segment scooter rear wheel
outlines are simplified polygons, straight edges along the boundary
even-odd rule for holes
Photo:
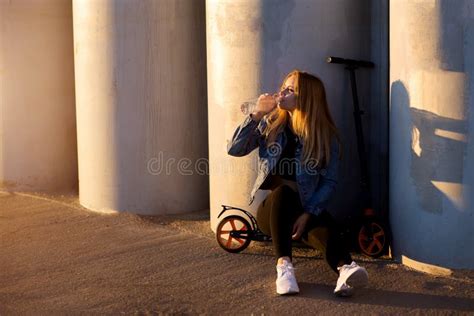
[[[240,216],[236,215],[232,215],[224,218],[218,225],[216,231],[216,236],[218,244],[225,250],[231,253],[237,253],[242,251],[247,248],[251,241],[250,236],[252,228],[248,221],[244,218]],[[245,233],[240,238],[230,235],[234,232]]]
[[[377,258],[385,254],[389,242],[388,238],[387,233],[382,224],[376,221],[369,221],[361,226],[358,235],[358,245],[361,252],[366,255],[375,258]]]

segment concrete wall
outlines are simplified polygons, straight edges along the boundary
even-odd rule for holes
[[[389,195],[389,190],[388,186],[389,178],[389,95],[389,62],[389,7],[388,0],[378,0],[376,1],[370,1],[370,60],[376,65],[373,69],[360,72],[369,79],[361,78],[360,84],[365,84],[369,83],[368,99],[363,107],[366,111],[363,118],[365,127],[364,134],[366,137],[366,149],[368,153],[368,163],[369,179],[371,186],[371,195],[376,212],[384,219],[389,219],[389,209],[388,205]]]
[[[387,29],[386,20],[373,18],[375,13],[387,17],[386,2],[373,3],[369,1],[266,1],[242,0],[238,1],[208,0],[206,8],[207,18],[209,121],[211,221],[212,229],[217,225],[216,217],[222,204],[230,204],[255,211],[264,194],[257,197],[250,209],[247,205],[247,198],[255,178],[256,152],[245,158],[235,158],[227,155],[225,148],[235,129],[245,119],[239,110],[240,103],[261,93],[276,91],[286,73],[296,68],[316,74],[325,82],[331,111],[343,137],[346,156],[342,164],[339,189],[332,206],[333,213],[343,216],[352,212],[357,198],[359,179],[359,171],[349,83],[349,77],[342,66],[326,64],[325,60],[328,55],[359,59],[376,59],[380,67],[372,72],[362,71],[358,75],[361,103],[368,112],[373,106],[384,107],[377,102],[384,100],[386,89],[378,80],[384,80],[384,70],[387,74],[386,53],[386,36],[382,32]],[[369,129],[364,132],[375,134],[386,128],[385,119],[375,125],[376,133]],[[387,113],[386,106],[370,118],[375,121]],[[368,89],[371,85],[377,88],[371,97]],[[372,136],[367,144],[381,142]],[[382,193],[377,192],[379,205],[383,201]],[[380,147],[372,149],[380,157]],[[384,168],[383,163],[373,168],[380,170]],[[369,127],[368,120],[364,118],[365,128]],[[371,50],[371,45],[379,45]]]
[[[0,0],[0,187],[7,190],[24,191],[39,191],[51,193],[69,193],[77,191],[77,160],[76,139],[72,26],[71,2],[60,0],[16,0],[10,1]]]
[[[210,197],[211,227],[214,231],[217,224],[216,218],[223,204],[246,208],[248,198],[255,175],[248,167],[256,164],[255,153],[250,157],[238,159],[230,158],[227,154],[226,146],[236,126],[244,118],[239,109],[239,102],[256,96],[262,89],[262,75],[261,70],[263,61],[260,55],[262,50],[261,13],[261,3],[257,1],[206,1],[206,22],[207,52],[209,135]],[[253,206],[257,205],[263,196],[260,192]]]
[[[421,262],[453,268],[474,268],[474,222],[472,198],[473,194],[474,170],[471,162],[474,158],[474,144],[472,140],[474,87],[472,79],[474,72],[474,4],[469,0],[415,1],[390,1],[390,87],[390,205],[395,254],[398,258],[403,255]]]
[[[207,175],[197,173],[193,167],[197,160],[207,157],[207,128],[205,42],[205,5],[203,1],[173,0],[148,1],[80,0],[73,2],[78,135],[80,202],[86,207],[101,211],[115,210],[151,214],[188,212],[208,208],[208,184]]]

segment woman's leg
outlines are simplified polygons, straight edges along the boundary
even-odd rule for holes
[[[323,213],[311,220],[307,229],[307,235],[303,235],[302,241],[312,247],[321,251],[330,267],[337,273],[339,273],[337,268],[345,264],[351,264],[352,259],[335,221],[329,213],[323,211]]]
[[[292,232],[293,224],[298,216],[302,211],[302,209],[298,194],[289,187],[285,185],[281,185],[271,192],[263,202],[259,206],[257,214],[257,222],[259,227],[262,232],[272,237],[275,254],[277,259],[284,257],[292,258]]]
[[[300,293],[296,279],[293,266],[291,262],[292,242],[292,228],[298,214],[302,212],[298,194],[289,187],[285,185],[281,185],[271,192],[265,200],[259,207],[257,215],[257,221],[260,228],[263,232],[271,236],[277,261],[276,269],[277,273],[276,286],[276,292],[281,295]]]
[[[321,251],[330,267],[339,275],[334,292],[338,296],[350,296],[354,293],[354,289],[366,285],[368,281],[368,274],[365,268],[361,267],[352,261],[350,254],[340,232],[336,222],[329,213],[323,212],[320,216],[314,217],[313,221],[310,222],[308,234],[302,237],[303,242]]]

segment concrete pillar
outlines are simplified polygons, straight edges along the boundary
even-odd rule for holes
[[[77,162],[74,93],[73,44],[72,37],[72,11],[70,2],[61,0],[16,0],[10,1],[0,0],[0,188],[17,191],[37,191],[51,193],[70,193],[77,190]]]
[[[205,50],[205,6],[203,1],[172,0],[148,1],[82,0],[73,2],[75,61],[80,193],[80,203],[91,209],[102,211],[127,211],[145,214],[178,213],[208,208],[208,176],[201,168],[197,173],[194,167],[199,158],[207,157],[207,128]]]
[[[206,0],[209,118],[211,228],[215,229],[218,222],[216,218],[221,209],[221,204],[228,204],[246,209],[254,212],[266,193],[261,191],[251,206],[247,206],[247,198],[256,175],[256,152],[244,159],[227,156],[226,146],[236,127],[245,119],[239,108],[240,103],[264,92],[272,92],[278,90],[283,77],[293,69],[297,68],[319,75],[326,85],[331,111],[345,141],[345,158],[341,171],[341,183],[332,208],[335,214],[346,214],[352,211],[349,207],[354,206],[358,187],[358,163],[353,161],[357,155],[348,77],[342,66],[325,64],[326,57],[330,55],[359,59],[370,59],[370,4],[348,0],[328,1]],[[361,104],[368,104],[368,88],[370,77],[361,73],[360,82]]]
[[[471,162],[474,158],[474,144],[471,131],[474,123],[474,87],[472,79],[474,74],[474,7],[469,0],[445,1],[419,1],[398,0],[390,2],[390,82],[391,86],[390,121],[390,208],[394,242],[394,252],[397,258],[407,258],[423,263],[451,268],[474,268],[474,222],[472,197],[474,188],[474,170]]]

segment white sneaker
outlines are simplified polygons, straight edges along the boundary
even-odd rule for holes
[[[277,293],[281,295],[292,294],[299,293],[299,288],[295,277],[294,268],[291,262],[283,261],[283,264],[278,264],[276,267],[277,271],[276,288]]]
[[[343,296],[345,297],[352,296],[355,288],[364,287],[368,282],[368,274],[365,268],[359,266],[354,261],[349,265],[343,265],[342,267],[338,267],[339,272],[339,276],[336,287],[334,293],[338,296]]]

